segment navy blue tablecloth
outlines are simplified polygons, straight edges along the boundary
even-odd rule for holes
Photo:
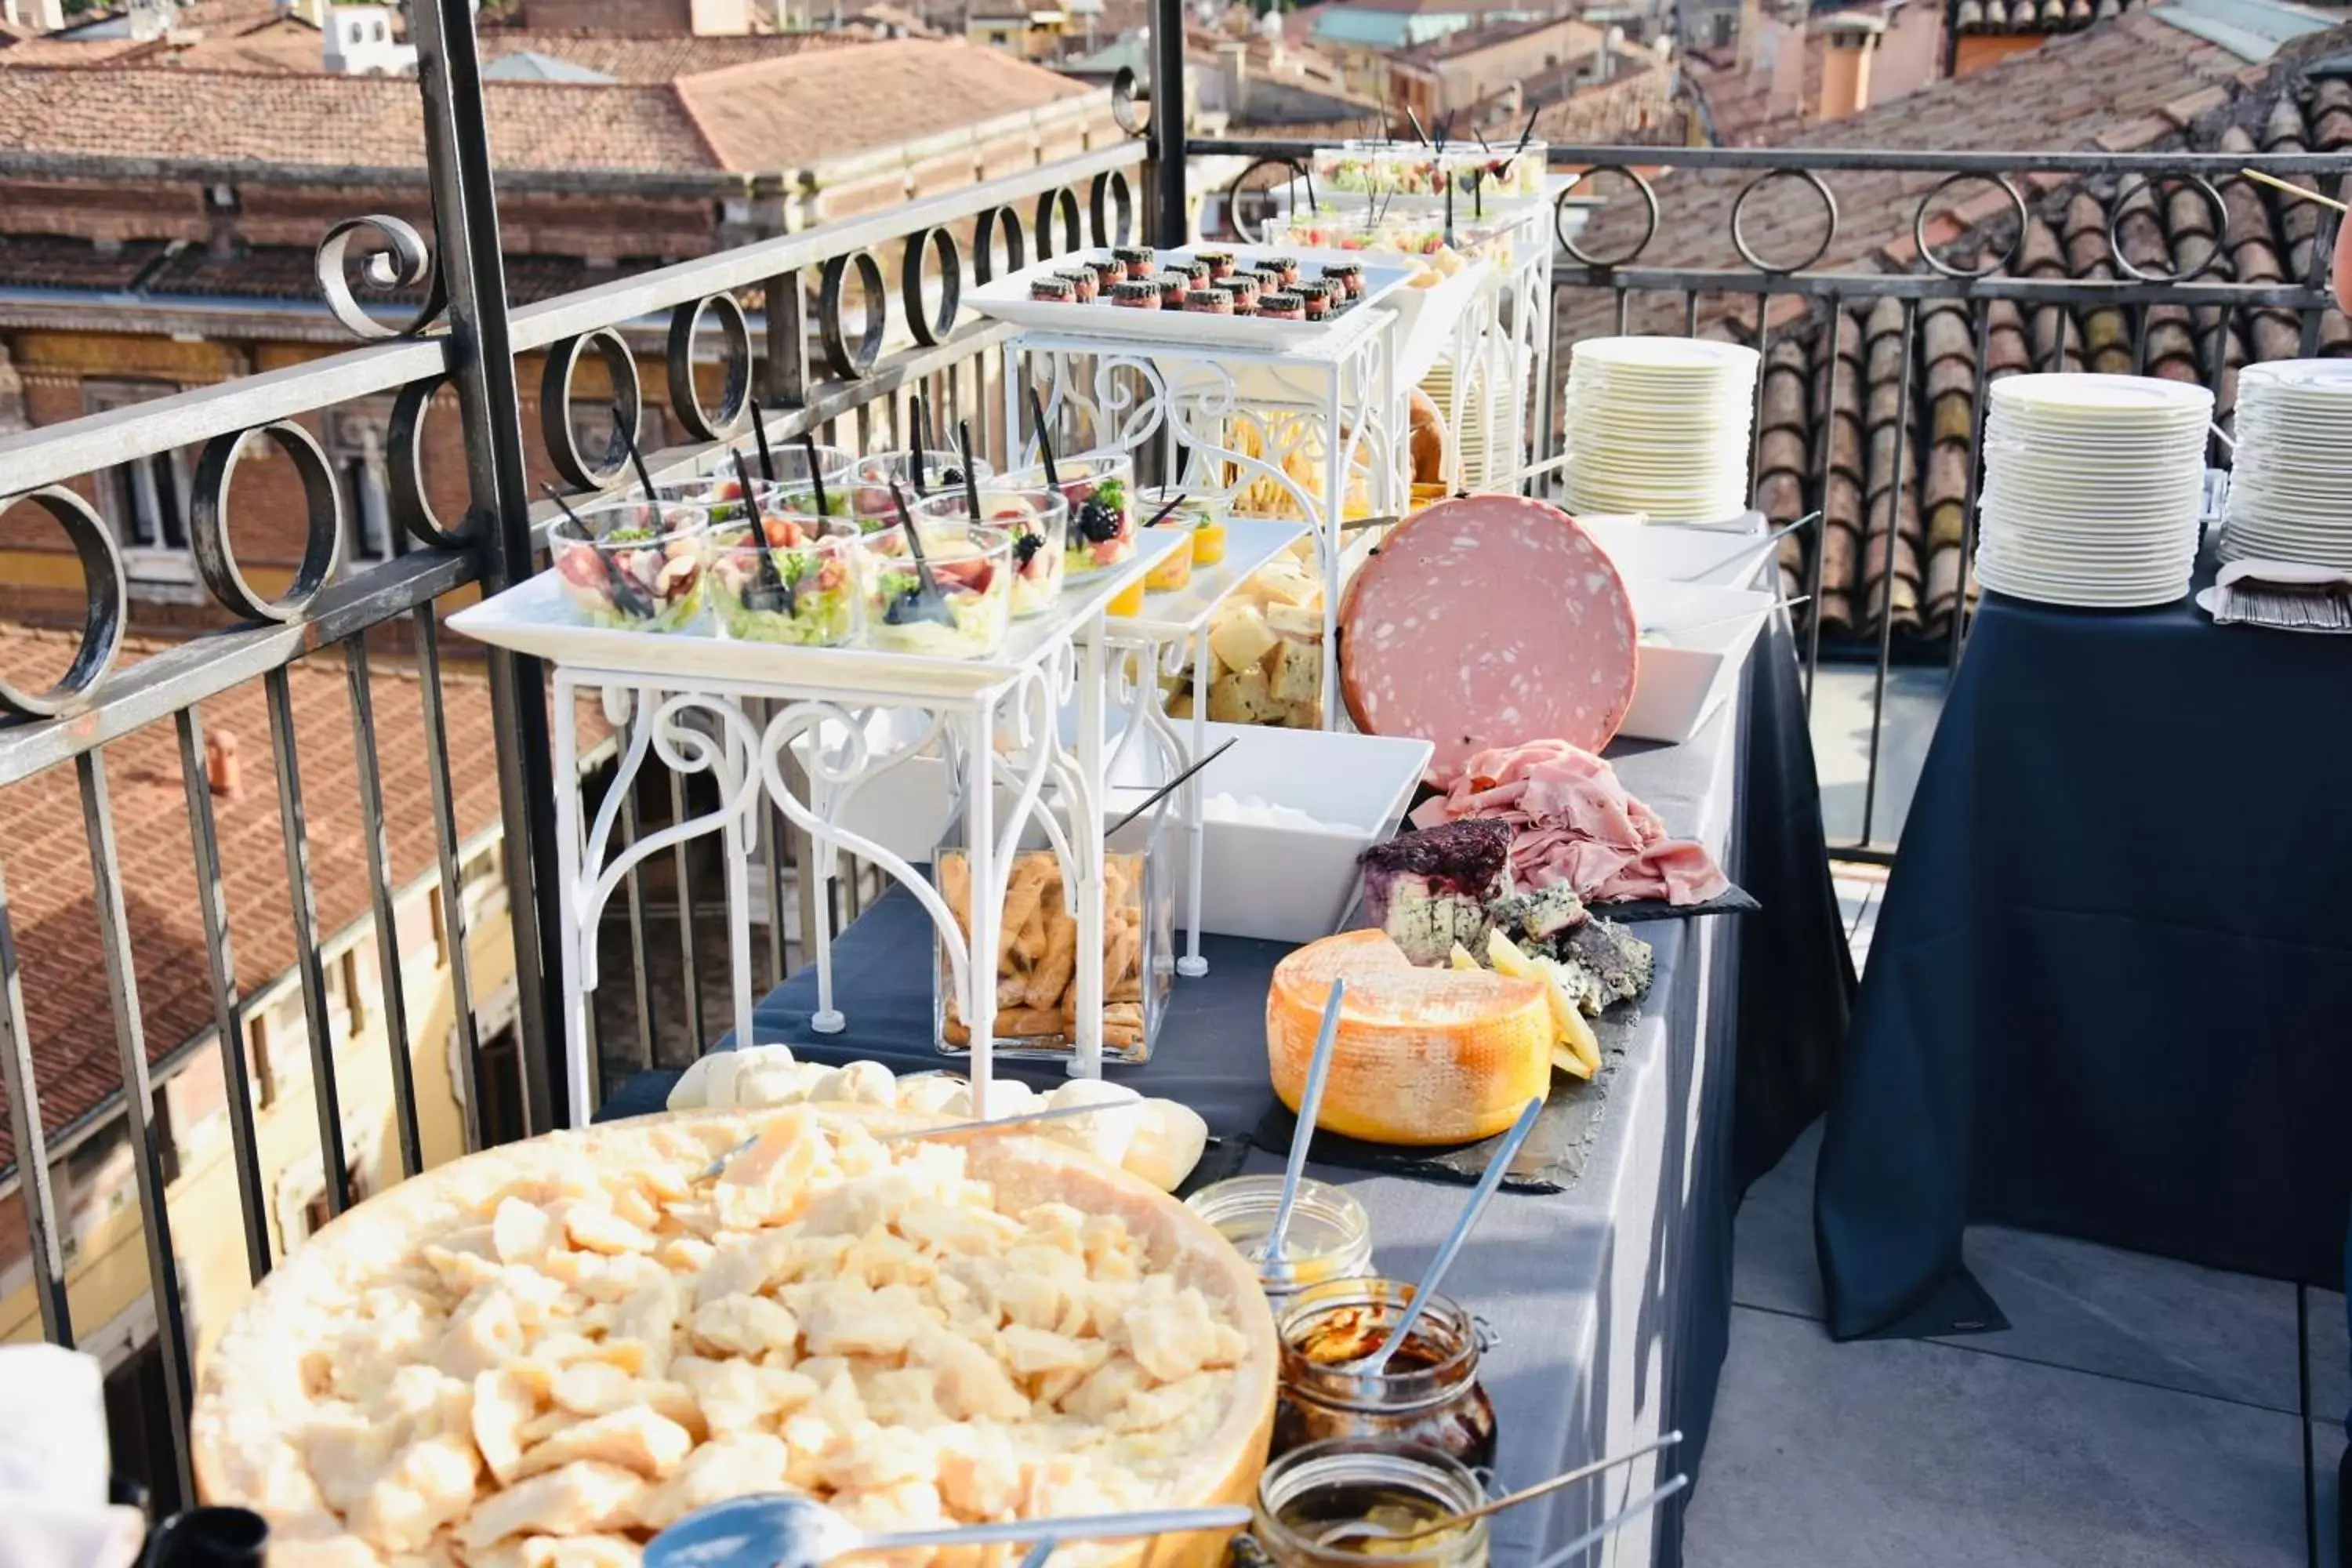
[[[2238,1271],[2330,1286],[2342,1278],[2352,1152],[2345,1115],[2352,1101],[2352,639],[2217,626],[2186,602],[2150,612],[2065,611],[1987,595],[1935,736],[1878,921],[1821,1155],[1814,1217],[1832,1330],[1840,1337],[1960,1332],[2005,1325],[1962,1263],[1962,1227],[1976,1220],[2064,1234]]]

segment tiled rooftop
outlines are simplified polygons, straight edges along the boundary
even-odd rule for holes
[[[75,773],[62,767],[0,791],[0,814],[9,824],[5,882],[44,1123],[54,1131],[91,1110],[120,1087],[121,1078]],[[110,799],[148,1052],[159,1058],[215,1024],[206,951],[173,724],[151,724],[105,749]],[[295,962],[290,905],[263,684],[251,680],[201,706],[205,731],[235,736],[245,775],[240,794],[213,802],[239,984],[247,993],[273,982]],[[359,920],[371,907],[346,672],[339,657],[320,652],[289,667],[312,876],[322,936]],[[371,663],[373,707],[395,886],[431,871],[436,859],[419,686],[413,676],[383,657]],[[450,754],[457,759],[487,757],[495,747],[487,683],[464,666],[445,662],[442,675]],[[66,637],[0,624],[0,668],[17,679],[54,677],[71,653]],[[460,765],[452,768],[461,839],[496,824],[499,796],[495,769]],[[0,1168],[14,1163],[14,1141],[0,1115]],[[153,650],[135,643],[123,650],[124,666]]]
[[[1822,584],[1819,613],[1831,632],[1875,630],[1890,506],[1898,522],[1890,610],[1898,633],[1944,637],[1957,598],[1973,394],[1979,378],[2049,368],[2063,315],[2071,367],[2131,371],[2131,324],[2123,310],[1991,307],[1987,363],[1977,364],[1969,316],[1954,301],[1923,307],[1909,363],[1902,356],[1902,307],[1890,300],[1847,305],[1832,395],[1825,316],[1803,300],[1775,299],[1762,400],[1756,502],[1772,517],[1792,519],[1822,505]],[[2352,83],[2307,80],[2295,62],[2343,48],[2352,28],[2311,37],[2266,68],[2140,11],[1848,119],[1810,129],[1784,144],[1812,147],[2004,151],[2032,141],[2052,148],[2331,151],[2352,145]],[[2193,189],[2132,190],[2117,225],[2125,254],[2144,269],[2185,269],[2220,242],[2225,255],[2208,278],[2249,282],[2307,276],[2318,214],[2231,177],[2219,182],[2230,218],[2221,236]],[[2147,322],[2147,373],[2220,384],[2223,410],[2232,405],[2236,365],[2299,353],[2298,323],[2286,311],[2252,310],[2197,322],[2179,308],[2153,307]],[[1939,174],[1843,173],[1826,175],[1841,213],[1837,237],[1811,271],[1923,271],[1911,238],[1914,207],[1942,177]],[[2031,213],[2011,273],[2089,279],[2116,276],[2105,237],[2115,184],[2028,174],[2017,182]],[[1730,209],[1753,172],[1723,169],[1670,174],[1658,186],[1662,222],[1641,264],[1743,270],[1730,237]],[[2006,196],[1979,183],[1954,188],[1927,227],[1937,255],[1968,265],[2005,247],[2016,228]],[[1819,195],[1795,181],[1778,181],[1749,203],[1746,230],[1766,260],[1794,261],[1819,244],[1823,220]],[[1563,341],[1612,330],[1608,296],[1569,289],[1560,310]],[[1753,303],[1718,295],[1701,301],[1700,331],[1753,341]],[[1639,231],[1630,204],[1612,204],[1580,243],[1591,254],[1617,255]],[[1678,333],[1685,327],[1680,296],[1635,295],[1631,330]],[[2320,324],[2320,353],[2352,353],[2352,324],[2331,310]],[[1804,547],[1792,539],[1783,557],[1784,579],[1801,594]],[[1910,426],[1895,471],[1897,414],[1906,376]],[[2037,105],[2041,132],[2021,131],[2011,106]],[[1812,493],[1825,445],[1829,469],[1825,498]]]
[[[803,166],[1087,93],[1090,89],[1051,71],[964,45],[907,39],[872,42],[695,71],[673,80],[600,85],[493,80],[485,83],[493,157],[500,171],[761,172]],[[0,145],[32,153],[167,156],[200,148],[208,155],[296,165],[422,164],[422,109],[415,83],[396,79],[171,71],[142,63],[98,71],[42,66],[0,70]],[[639,67],[651,69],[651,52],[639,50]]]

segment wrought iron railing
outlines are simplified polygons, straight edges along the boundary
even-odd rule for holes
[[[1900,814],[1885,808],[1890,676],[1958,665],[1971,604],[1979,447],[1988,381],[2015,371],[2095,370],[2175,375],[2212,388],[2226,430],[2239,363],[2352,351],[2352,331],[2327,293],[2328,229],[2320,211],[2240,177],[2250,167],[2326,192],[2352,176],[2352,152],[1974,153],[1935,151],[1551,147],[1553,172],[1575,172],[1553,209],[1555,375],[1537,392],[1537,427],[1555,452],[1555,403],[1577,338],[1622,331],[1717,335],[1748,342],[1763,352],[1753,450],[1756,506],[1779,521],[1827,514],[1780,547],[1784,591],[1799,598],[1809,698],[1827,658],[1834,673],[1867,674],[1871,697],[1859,803],[1832,826],[1834,852],[1872,860],[1892,856]],[[1311,143],[1193,140],[1192,153],[1250,161],[1224,205],[1243,227],[1299,189]],[[2271,93],[2307,90],[2289,78]]]
[[[185,1431],[193,1350],[168,1189],[173,1158],[152,1112],[158,1079],[188,1058],[182,1042],[147,1038],[125,900],[109,749],[150,726],[173,726],[208,952],[206,965],[248,1274],[257,1281],[275,1259],[233,920],[207,776],[204,705],[256,683],[264,689],[328,1213],[352,1202],[289,671],[301,661],[341,659],[346,674],[375,952],[394,1059],[392,1118],[402,1177],[422,1163],[395,898],[422,868],[390,863],[368,636],[404,629],[421,695],[440,911],[457,1021],[457,1071],[469,1148],[496,1134],[485,1122],[452,762],[469,773],[487,759],[450,756],[438,611],[460,589],[499,586],[532,571],[547,512],[529,493],[516,355],[544,354],[539,439],[557,473],[579,490],[615,485],[627,470],[622,450],[583,450],[573,431],[574,377],[585,360],[601,362],[623,423],[635,429],[644,394],[630,338],[666,320],[665,397],[689,442],[653,457],[658,473],[682,472],[745,425],[755,395],[779,439],[854,425],[845,445],[902,440],[901,405],[919,387],[942,415],[992,427],[1002,329],[961,311],[966,279],[1079,245],[1117,243],[1139,229],[1139,138],[884,213],[772,238],[510,310],[505,300],[478,80],[466,0],[416,7],[438,251],[400,219],[368,216],[337,226],[320,246],[320,285],[338,318],[366,342],[328,358],[0,437],[0,505],[34,508],[67,531],[88,585],[80,643],[67,675],[45,692],[0,686],[0,787],[72,773],[80,798],[121,1088],[64,1132],[118,1123],[132,1155],[172,1464],[144,1479],[165,1500],[189,1495]],[[492,655],[489,666],[527,1131],[556,1125],[565,1100],[562,1053],[550,1047],[549,942],[554,904],[551,767],[544,676],[530,660]],[[115,533],[73,481],[181,447],[195,449],[190,538],[209,598],[238,623],[116,668],[129,606]],[[32,1290],[46,1337],[70,1345],[76,1335],[51,1146],[21,982],[20,940],[0,891],[0,1068],[16,1160],[5,1179],[24,1208]],[[356,399],[391,397],[390,496],[409,548],[362,571],[338,571],[351,498],[304,421]],[[255,588],[232,543],[230,477],[257,442],[274,447],[301,480],[308,531],[293,582],[273,599]],[[435,393],[451,385],[464,413],[467,504],[463,517],[437,515],[428,498],[420,434]],[[765,837],[773,979],[788,971],[782,908],[792,853],[780,816]],[[669,904],[691,1008],[695,967],[692,867],[680,857]],[[651,1059],[654,1002],[639,981],[634,1047],[616,1039],[607,1054],[624,1068]],[[633,882],[626,908],[632,942],[646,952],[664,907]],[[425,300],[413,321],[389,325],[359,297],[370,285]],[[16,846],[0,841],[0,889]],[[355,289],[346,264],[369,263]]]

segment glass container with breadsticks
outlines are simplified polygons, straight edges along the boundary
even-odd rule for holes
[[[999,930],[994,1040],[997,1055],[1068,1058],[1076,1052],[1078,921],[1057,855],[1033,824],[1024,837],[1008,876]],[[1103,1055],[1107,1061],[1148,1062],[1173,975],[1173,881],[1160,872],[1148,816],[1113,837],[1105,858]],[[934,856],[934,875],[941,894],[969,940],[972,891],[959,818]],[[952,969],[944,948],[938,948],[935,967],[936,1039],[942,1052],[958,1056],[971,1051],[973,1037],[955,998]]]

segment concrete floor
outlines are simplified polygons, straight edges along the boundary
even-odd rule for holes
[[[2068,1240],[1986,1226],[1969,1232],[1968,1262],[2015,1324],[2010,1331],[1950,1340],[1833,1343],[1824,1331],[1810,1213],[1819,1127],[1748,1194],[1738,1222],[1731,1342],[1703,1470],[1688,1515],[1685,1563],[1699,1568],[2336,1568],[2336,1480],[2352,1389],[2344,1297]],[[1858,960],[1865,957],[1881,880],[1870,868],[1842,866],[1838,883]]]

